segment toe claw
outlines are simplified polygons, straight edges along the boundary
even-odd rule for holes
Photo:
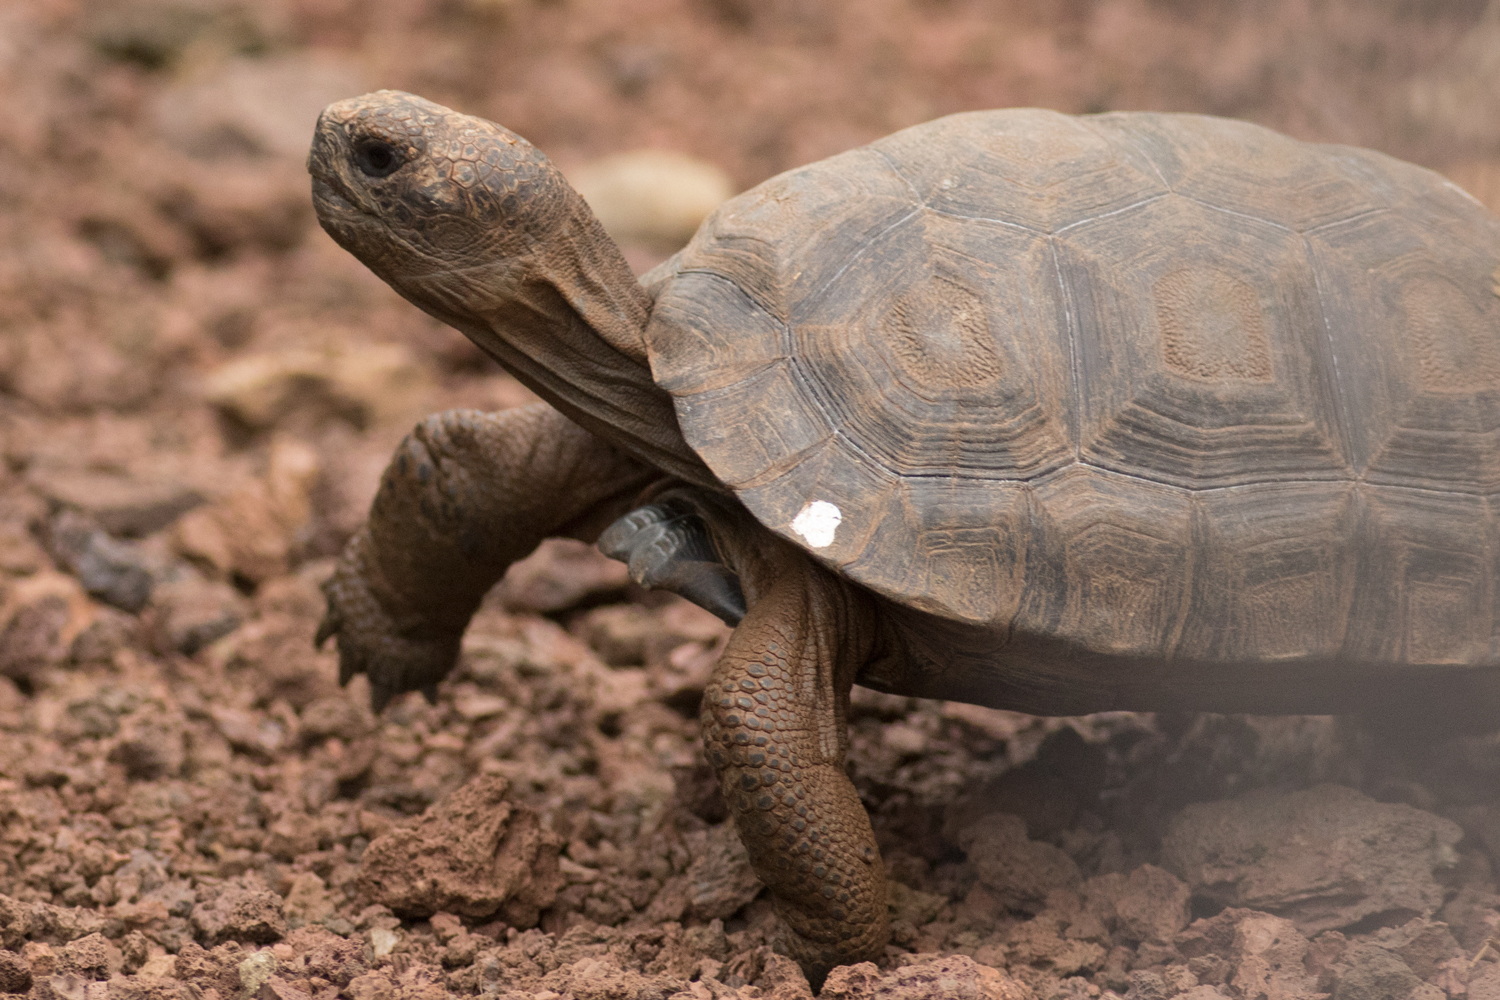
[[[384,709],[398,692],[396,689],[372,683],[370,693],[372,713],[377,716],[381,714]]]
[[[314,637],[314,648],[320,648],[339,631],[339,626],[331,609],[321,619]]]
[[[362,672],[362,668],[354,659],[353,655],[340,655],[339,666],[339,687],[345,687],[356,674]]]

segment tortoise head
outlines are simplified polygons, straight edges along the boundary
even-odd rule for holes
[[[670,396],[653,382],[644,337],[652,301],[586,203],[539,150],[505,128],[399,91],[381,91],[329,105],[320,116],[308,161],[316,210],[324,230],[405,298],[465,334],[535,392],[584,427],[688,481],[700,484],[717,482],[680,435]]]
[[[577,218],[579,198],[548,159],[530,143],[501,126],[399,91],[380,91],[331,104],[320,116],[307,163],[320,224],[338,242],[411,301],[455,325],[485,317],[528,276],[528,263],[538,248]]]

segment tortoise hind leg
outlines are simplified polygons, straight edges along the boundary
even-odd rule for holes
[[[598,547],[605,555],[627,563],[632,579],[646,588],[673,592],[712,613],[731,626],[739,624],[747,612],[738,576],[726,565],[715,548],[707,526],[695,509],[681,499],[667,499],[636,509],[613,523],[599,538]]]
[[[852,680],[873,647],[874,617],[867,598],[797,555],[794,567],[778,574],[733,634],[707,685],[700,715],[705,747],[757,876],[767,885],[788,932],[788,950],[817,990],[832,967],[880,957],[889,934],[885,872],[866,813],[844,769],[848,696]]]

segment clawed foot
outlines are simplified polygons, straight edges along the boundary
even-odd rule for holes
[[[315,642],[320,647],[330,638],[336,638],[339,657],[339,682],[342,687],[356,674],[364,673],[370,681],[372,710],[378,715],[393,697],[408,691],[419,690],[430,703],[436,702],[437,684],[451,670],[458,656],[462,634],[433,627],[416,616],[407,622],[391,617],[371,591],[367,581],[367,536],[363,531],[350,541],[333,576],[322,585],[329,605],[316,633]]]
[[[728,625],[737,625],[746,615],[746,603],[737,575],[722,562],[703,520],[686,502],[671,499],[636,509],[615,522],[599,537],[598,548],[607,556],[627,563],[632,579],[643,586],[675,593],[716,615]]]

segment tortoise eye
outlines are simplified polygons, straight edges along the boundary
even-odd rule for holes
[[[355,148],[354,155],[355,163],[364,174],[373,178],[382,178],[390,175],[402,166],[403,160],[398,150],[388,143],[377,139],[367,139],[360,142]]]

